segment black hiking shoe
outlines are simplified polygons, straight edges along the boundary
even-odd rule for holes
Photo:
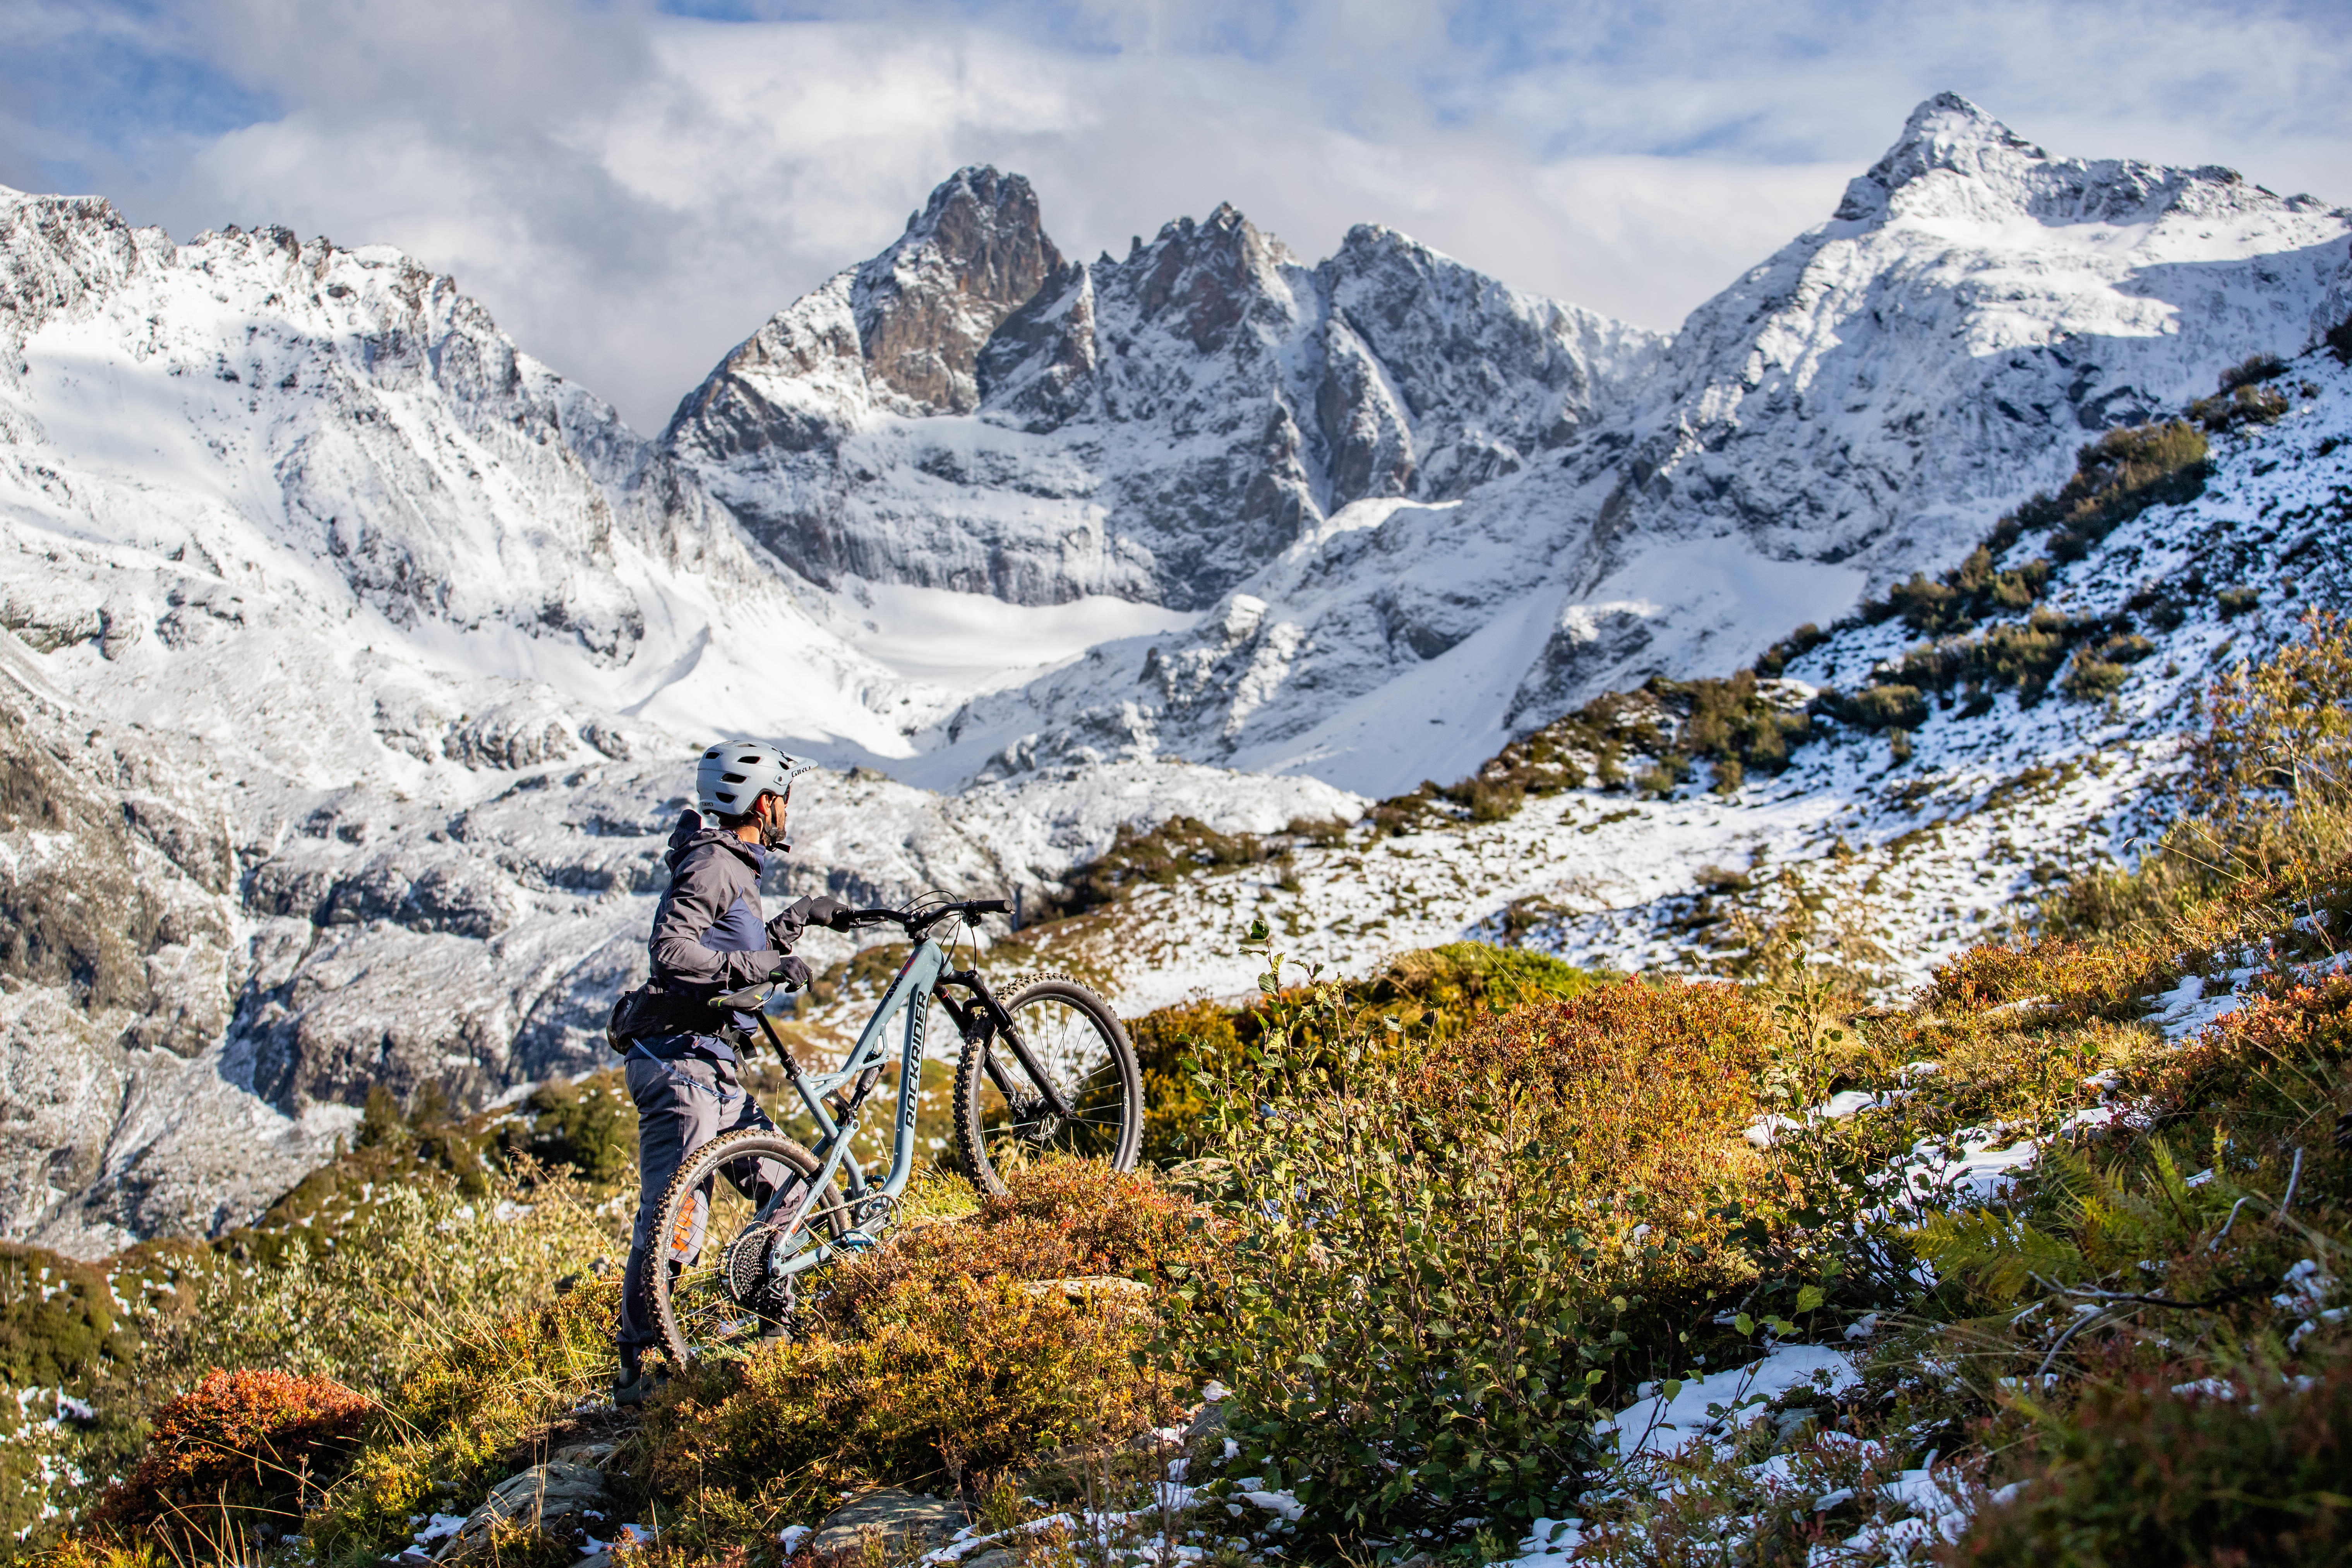
[[[621,1351],[619,1366],[612,1389],[612,1397],[616,1408],[641,1405],[668,1381],[667,1373],[646,1370],[642,1364],[641,1352],[633,1346]]]
[[[616,1406],[625,1407],[641,1405],[668,1382],[667,1374],[662,1372],[641,1370],[633,1375],[625,1371],[616,1376],[612,1390],[613,1402]]]

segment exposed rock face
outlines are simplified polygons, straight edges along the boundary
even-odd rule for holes
[[[1019,177],[968,169],[942,186],[895,247],[779,313],[682,406],[664,444],[782,558],[817,581],[906,582],[1045,605],[1098,593],[1196,609],[1277,556],[1342,505],[1369,496],[1448,498],[1516,468],[1591,418],[1607,384],[1646,363],[1656,336],[1505,288],[1390,231],[1360,226],[1332,260],[1312,269],[1230,207],[1171,224],[1123,259],[1061,265]],[[970,384],[949,372],[979,335]],[[910,416],[970,413],[974,420],[910,422]],[[908,347],[919,325],[937,348]]]
[[[388,250],[345,251],[271,231],[173,245],[104,205],[0,195],[6,360],[0,382],[0,1234],[89,1253],[141,1234],[202,1233],[247,1219],[321,1158],[375,1083],[407,1096],[429,1081],[467,1103],[606,1059],[601,1023],[615,992],[640,978],[662,847],[708,736],[824,723],[887,741],[923,688],[860,656],[818,625],[822,597],[759,551],[672,458],[648,451],[598,402],[522,357],[454,286]],[[1239,780],[1219,770],[1124,764],[950,800],[875,776],[813,782],[794,812],[803,850],[778,870],[775,893],[830,889],[875,903],[939,887],[992,892],[1038,887],[1130,821],[1178,810],[1255,831],[1354,804],[1314,780]],[[962,279],[975,299],[1053,267],[1051,253],[977,247]],[[917,385],[919,299],[879,310],[903,384]],[[934,205],[942,229],[989,192],[978,186]],[[971,385],[979,336],[940,364]]]
[[[969,414],[980,401],[974,371],[980,352],[999,323],[1030,300],[1062,259],[1041,227],[1036,199],[1026,179],[989,169],[966,169],[935,190],[923,212],[911,216],[905,237],[857,271],[851,299],[870,380],[885,391],[882,406],[909,414]]]

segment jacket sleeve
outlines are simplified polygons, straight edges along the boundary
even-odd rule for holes
[[[805,928],[811,924],[830,925],[836,915],[847,911],[849,906],[826,894],[797,900],[768,922],[765,928],[772,945],[782,952],[790,952]]]
[[[772,949],[720,952],[703,944],[703,935],[742,896],[715,855],[705,853],[690,857],[667,889],[654,921],[649,947],[654,977],[667,984],[720,989],[740,987],[763,980],[782,961],[782,954]]]

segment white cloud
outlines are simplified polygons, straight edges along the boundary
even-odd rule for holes
[[[939,5],[865,5],[849,18],[713,24],[563,0],[369,0],[325,8],[288,0],[217,0],[207,18],[213,60],[285,112],[209,140],[171,177],[121,190],[127,208],[180,227],[278,221],[350,243],[393,242],[459,276],[523,344],[652,427],[727,349],[797,293],[887,242],[935,181],[963,163],[991,162],[1033,177],[1057,242],[1085,256],[1228,199],[1310,258],[1327,253],[1352,221],[1387,222],[1510,282],[1663,327],[1832,206],[1843,180],[1876,156],[1920,97],[1955,87],[2059,152],[2235,163],[2273,186],[2342,184],[2352,46],[2334,12],[2005,0],[1865,9],[1826,3],[1437,6],[1369,0],[1301,0],[1288,6],[1077,0],[1045,14],[996,5],[980,22]]]

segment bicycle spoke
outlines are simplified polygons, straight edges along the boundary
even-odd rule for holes
[[[982,1056],[975,1051],[959,1075],[959,1118],[967,1157],[984,1189],[999,1190],[1003,1172],[1041,1154],[1103,1162],[1122,1169],[1132,1163],[1140,1125],[1139,1089],[1131,1055],[1109,1009],[1072,981],[1048,977],[1014,994],[1007,1003],[1023,1052],[1000,1037]]]

